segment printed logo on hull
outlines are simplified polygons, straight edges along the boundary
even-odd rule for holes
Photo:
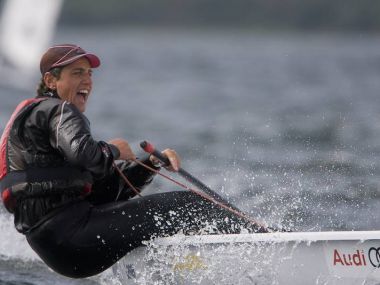
[[[371,265],[376,268],[380,268],[380,247],[372,247],[368,249],[367,255],[365,254],[363,249],[358,249],[352,253],[343,252],[337,249],[334,249],[333,254],[333,265],[336,266],[353,267],[357,267]]]
[[[351,253],[344,253],[340,252],[336,249],[334,249],[333,258],[333,265],[335,266],[339,265],[344,266],[366,266],[367,264],[365,256],[363,250],[356,250],[355,252]]]
[[[375,247],[371,247],[368,252],[368,258],[373,267],[379,268],[380,266],[380,247],[376,248]]]

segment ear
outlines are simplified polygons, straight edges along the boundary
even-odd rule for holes
[[[57,86],[56,81],[57,83],[57,78],[53,76],[50,72],[46,72],[43,77],[44,82],[47,87],[52,90],[56,90]]]

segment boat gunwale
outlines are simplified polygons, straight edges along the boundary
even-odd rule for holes
[[[180,245],[217,244],[255,243],[271,243],[294,242],[308,242],[331,241],[356,241],[361,242],[373,240],[380,240],[380,231],[332,231],[328,232],[287,232],[265,233],[241,234],[193,235],[194,236],[177,235],[169,237],[154,238],[153,243],[160,246]]]

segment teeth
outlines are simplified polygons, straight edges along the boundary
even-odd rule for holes
[[[79,90],[79,92],[77,93],[83,94],[87,94],[90,92],[87,90]]]

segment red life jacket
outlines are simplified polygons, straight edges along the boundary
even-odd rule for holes
[[[33,99],[28,99],[21,102],[16,108],[6,126],[2,135],[0,142],[0,181],[2,181],[9,171],[9,168],[7,156],[7,147],[9,135],[12,127],[15,121],[20,113],[26,112],[32,109],[34,105],[42,101],[47,99],[45,98],[31,98]],[[8,210],[12,209],[14,206],[14,202],[11,196],[11,193],[9,188],[3,189],[1,194],[3,202],[5,206]]]
[[[84,195],[91,192],[91,188],[92,178],[89,172],[84,172],[74,167],[69,167],[65,166],[52,168],[34,168],[15,171],[10,170],[9,160],[7,156],[8,150],[8,142],[10,135],[13,126],[17,127],[18,124],[20,124],[22,119],[32,111],[34,107],[42,101],[49,98],[34,98],[22,101],[16,108],[6,126],[0,141],[0,180],[1,198],[6,208],[9,212],[13,213],[17,202],[16,195],[12,190],[12,186],[24,182],[37,182],[48,181],[51,179],[61,179],[77,177],[89,181],[83,190]]]

